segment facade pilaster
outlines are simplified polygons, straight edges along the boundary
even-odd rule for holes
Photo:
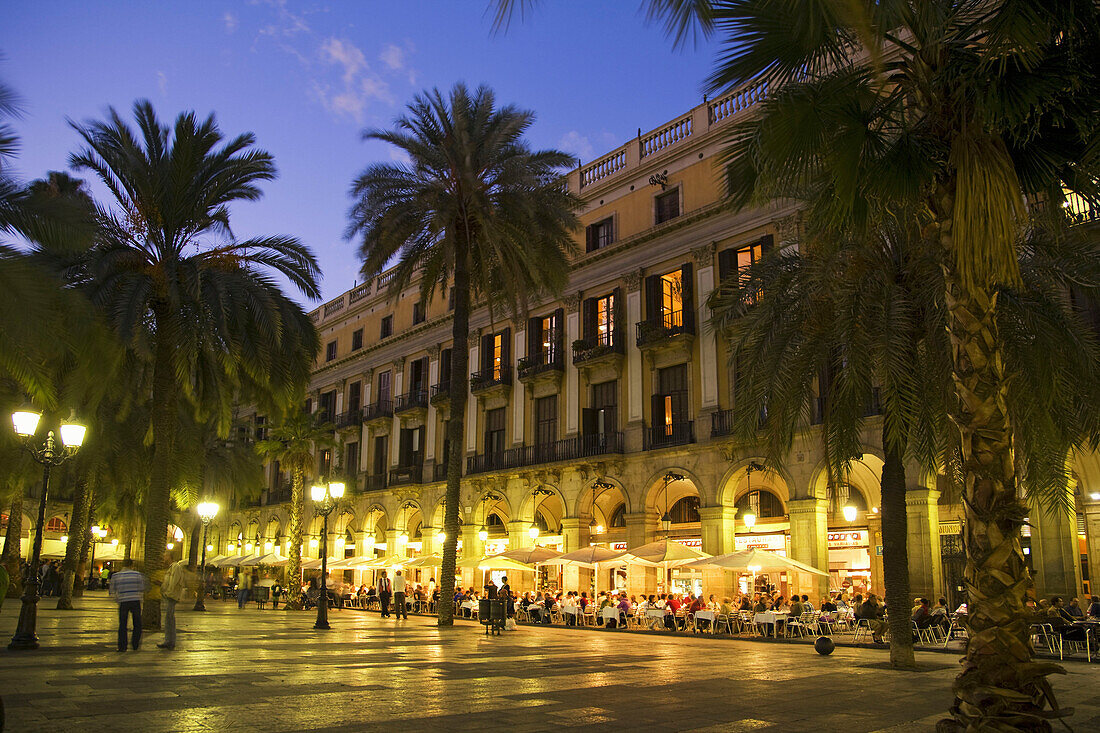
[[[1067,487],[1067,495],[1060,506],[1053,508],[1042,505],[1032,508],[1030,516],[1031,530],[1031,554],[1035,577],[1036,594],[1041,598],[1048,598],[1053,595],[1062,595],[1067,601],[1082,592],[1076,514],[1072,489]]]
[[[907,489],[906,497],[907,525],[908,529],[907,546],[910,592],[913,597],[926,597],[935,602],[943,593],[941,552],[939,534],[939,500],[940,494],[939,490],[923,487]]]
[[[825,499],[809,498],[789,501],[791,555],[794,559],[824,571],[828,570],[827,525],[827,503]],[[813,597],[818,598],[825,594],[828,588],[828,578],[821,576],[814,576],[804,573],[788,573],[788,578],[796,581],[792,583],[792,590],[808,593]]]

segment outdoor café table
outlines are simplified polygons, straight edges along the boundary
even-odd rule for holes
[[[478,614],[478,605],[477,601],[469,601],[464,601],[461,605],[462,610],[470,610],[470,618],[476,618]]]
[[[662,625],[663,625],[663,619],[666,613],[665,609],[648,609],[646,612],[647,623],[651,629],[655,629]]]
[[[772,635],[778,638],[779,629],[779,625],[786,622],[789,614],[785,612],[769,612],[759,612],[754,615],[753,623],[757,625],[770,625],[772,628]]]
[[[709,622],[709,627],[712,634],[715,630],[716,613],[713,611],[701,610],[694,613],[696,629],[700,628],[698,624],[699,620],[705,620]]]

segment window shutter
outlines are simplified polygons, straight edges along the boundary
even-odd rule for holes
[[[554,356],[560,360],[562,357],[562,349],[564,341],[565,328],[564,321],[564,308],[559,308],[554,311],[552,323],[554,331],[553,335],[554,343]]]
[[[536,317],[532,317],[528,319],[527,330],[527,357],[530,358],[534,356],[538,353],[541,342],[541,319]]]
[[[767,253],[771,250],[774,245],[774,236],[770,234],[761,237],[760,242],[761,247],[763,253]]]
[[[612,291],[613,297],[613,308],[612,312],[613,326],[613,331],[624,328],[625,310],[625,304],[623,300],[622,290],[619,286]]]
[[[693,274],[693,265],[690,263],[685,263],[681,269],[681,281],[683,308],[685,312],[685,325],[689,324],[687,320],[687,313],[694,314],[695,308]]]
[[[505,328],[502,333],[502,348],[501,352],[502,356],[502,368],[506,368],[512,366],[511,347],[511,333],[510,328]]]
[[[653,275],[646,278],[645,283],[646,314],[648,320],[658,319],[660,315],[661,295],[660,275]]]
[[[596,298],[586,298],[582,303],[582,330],[584,339],[593,339],[596,335]]]
[[[655,427],[663,425],[664,419],[664,395],[658,394],[651,395],[651,418],[650,423],[651,427]]]
[[[441,352],[440,375],[440,383],[445,383],[449,381],[451,376],[451,363],[452,349],[445,349]]]
[[[581,422],[582,435],[587,436],[598,435],[598,416],[599,410],[591,408],[584,408],[582,411],[582,424]]]
[[[482,336],[481,343],[480,363],[482,372],[487,372],[491,370],[492,364],[492,334],[486,334]]]
[[[719,277],[719,283],[724,282],[729,276],[735,272],[737,268],[736,261],[737,248],[727,248],[719,253],[718,257]]]
[[[588,225],[586,228],[586,252],[593,252],[596,248],[596,225]]]

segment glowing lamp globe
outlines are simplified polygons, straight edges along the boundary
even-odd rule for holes
[[[311,488],[311,497],[314,502],[321,502],[325,499],[326,487],[322,485],[313,485]]]
[[[202,520],[208,522],[212,520],[216,515],[219,508],[218,504],[211,502],[203,502],[197,505],[197,512]]]
[[[437,542],[441,543],[445,542],[446,538],[446,534],[441,531],[434,536]]]
[[[845,505],[842,510],[844,518],[847,522],[851,522],[855,520],[857,515],[857,508],[851,505]]]
[[[117,538],[113,538],[111,541],[111,543],[113,546],[117,546],[119,544],[119,540]]]
[[[12,413],[12,421],[14,430],[16,434],[22,437],[29,437],[35,434],[41,415],[32,411],[17,411]]]
[[[341,482],[332,482],[328,485],[329,495],[334,499],[339,499],[343,497],[345,493],[345,483]]]
[[[540,532],[538,526],[533,526],[528,530],[529,537],[533,540],[538,538]]]
[[[63,423],[60,427],[61,440],[63,445],[68,448],[77,448],[81,447],[87,430],[85,426],[74,423]]]
[[[484,527],[479,530],[478,535],[479,540],[484,541],[488,540],[488,532]]]
[[[745,514],[742,519],[744,524],[747,528],[751,530],[754,526],[757,519],[756,515],[750,512]]]

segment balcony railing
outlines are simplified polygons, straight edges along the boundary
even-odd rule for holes
[[[335,426],[337,429],[355,426],[361,422],[362,410],[358,408],[347,411],[336,416],[335,421]]]
[[[711,414],[711,437],[719,437],[733,434],[734,428],[734,411],[731,409],[725,409]],[[764,429],[767,419],[767,411],[766,407],[761,407],[758,412],[757,419],[757,429]]]
[[[881,392],[880,388],[874,387],[862,414],[863,417],[869,417],[881,415],[883,411],[881,400]],[[824,415],[826,403],[826,397],[818,397],[813,400],[812,406],[811,425],[821,425],[824,421]]]
[[[389,486],[396,486],[422,483],[422,465],[418,464],[407,466],[401,466],[391,469],[389,473]]]
[[[497,368],[473,373],[470,378],[470,386],[471,392],[475,393],[483,391],[499,386],[512,384],[512,368],[508,365],[502,365]]]
[[[695,334],[695,314],[693,309],[685,309],[681,310],[666,312],[657,317],[651,318],[637,323],[637,345],[641,347],[656,344],[681,334]]]
[[[609,354],[624,354],[624,348],[622,334],[620,329],[615,329],[603,333],[591,338],[575,340],[572,345],[573,351],[573,361],[574,365],[585,363]]]
[[[266,505],[275,505],[291,501],[291,485],[280,487],[267,490]]]
[[[643,450],[695,443],[694,425],[693,421],[681,421],[645,427],[643,437]]]
[[[427,407],[428,403],[428,391],[423,389],[419,389],[397,396],[394,405],[394,412],[399,413],[415,409],[423,409]]]
[[[380,400],[365,407],[362,412],[362,417],[363,423],[382,418],[392,417],[393,413],[393,403],[388,400]]]
[[[449,400],[450,396],[450,381],[444,381],[431,386],[430,391],[430,402],[433,404],[437,404]]]
[[[562,348],[559,341],[555,346],[549,349],[541,349],[535,354],[520,358],[517,363],[518,375],[521,380],[542,373],[552,371],[563,371]]]
[[[447,477],[447,467],[446,460],[445,458],[433,465],[433,481],[445,481]]]
[[[388,475],[385,473],[369,473],[364,475],[364,491],[376,491],[386,489],[388,484]]]
[[[598,434],[577,436],[549,443],[518,447],[498,452],[473,456],[467,459],[467,474],[485,473],[489,471],[509,469],[612,453],[622,453],[624,442],[622,432],[607,432]]]

